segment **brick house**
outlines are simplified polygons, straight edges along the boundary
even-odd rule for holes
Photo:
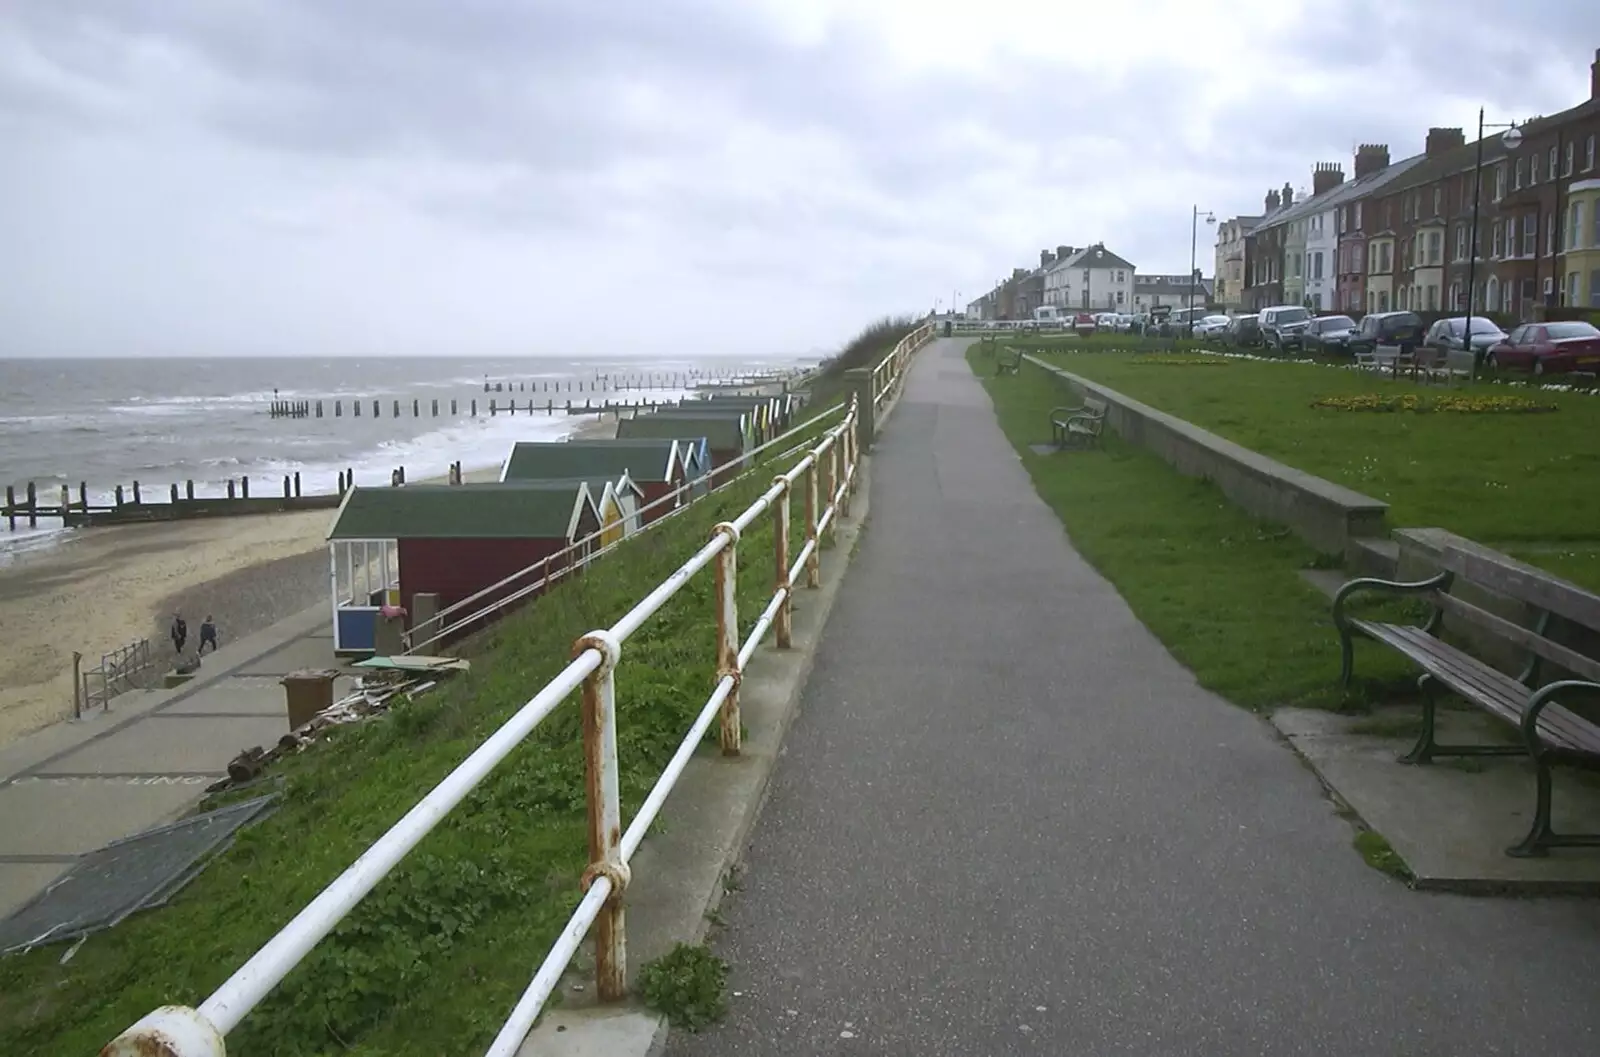
[[[1501,251],[1495,270],[1501,300],[1517,315],[1531,315],[1535,307],[1586,306],[1590,299],[1589,278],[1566,259],[1594,246],[1592,222],[1587,220],[1586,193],[1575,186],[1600,177],[1596,143],[1600,136],[1600,54],[1592,69],[1591,99],[1556,115],[1532,121],[1522,128],[1524,138],[1517,151],[1502,158],[1487,185],[1505,191],[1497,207]]]
[[[1246,237],[1246,267],[1242,300],[1244,311],[1254,313],[1263,308],[1282,303],[1285,265],[1284,254],[1286,231],[1283,224],[1277,223],[1293,206],[1293,189],[1287,182],[1282,190],[1271,190],[1265,196],[1263,218]]]

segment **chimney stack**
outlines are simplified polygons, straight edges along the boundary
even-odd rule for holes
[[[1344,177],[1341,166],[1337,163],[1318,163],[1315,167],[1313,173],[1313,195],[1320,195],[1342,184]]]
[[[1074,251],[1074,247],[1067,245],[1059,245],[1056,250],[1056,257],[1057,261],[1064,261],[1071,257]]]
[[[1286,182],[1283,188],[1281,197],[1282,205],[1286,208],[1292,205],[1294,201],[1294,191],[1290,183]]]
[[[1460,128],[1447,128],[1435,127],[1428,130],[1425,146],[1425,157],[1433,158],[1452,150],[1465,146],[1464,130]]]
[[[1359,179],[1381,171],[1390,165],[1389,146],[1381,144],[1363,144],[1357,147],[1354,162],[1354,178]]]
[[[1054,257],[1051,251],[1047,249],[1040,252],[1040,267],[1043,268],[1050,266],[1054,261]]]
[[[1591,66],[1591,99],[1600,100],[1600,49],[1597,49],[1595,62]]]

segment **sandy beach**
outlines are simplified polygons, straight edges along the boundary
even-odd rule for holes
[[[82,652],[86,669],[97,664],[102,654],[148,637],[154,654],[170,662],[173,651],[166,631],[174,611],[182,613],[189,627],[189,650],[197,644],[200,622],[213,615],[224,645],[329,599],[329,567],[325,539],[334,515],[326,510],[78,530],[56,546],[28,553],[0,571],[0,699],[0,745],[73,714],[72,652]],[[589,438],[614,434],[614,422],[585,419],[573,435]],[[466,470],[466,481],[492,481],[498,477],[499,465]]]

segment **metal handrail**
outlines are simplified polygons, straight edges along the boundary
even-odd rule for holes
[[[859,474],[858,401],[853,397],[843,419],[741,514],[714,527],[709,541],[608,629],[591,632],[576,641],[573,660],[406,813],[196,1008],[166,1005],[145,1016],[102,1050],[102,1057],[134,1057],[155,1052],[172,1057],[226,1057],[225,1037],[294,969],[429,832],[574,691],[581,687],[587,787],[592,798],[589,814],[590,867],[582,875],[585,895],[486,1053],[491,1057],[514,1057],[581,942],[596,925],[595,959],[596,989],[602,1001],[615,1001],[625,995],[626,960],[622,894],[631,878],[629,863],[712,722],[719,717],[722,752],[737,755],[742,743],[739,690],[744,668],[770,630],[779,649],[791,646],[791,606],[797,581],[820,587],[820,541],[848,508]],[[614,675],[625,642],[701,571],[715,562],[717,685],[626,831],[621,828]],[[742,533],[770,510],[774,516],[773,595],[742,643],[738,638],[737,549]],[[790,493],[803,480],[806,542],[791,563],[789,552]],[[901,366],[926,334],[897,359]]]
[[[428,638],[407,646],[405,654],[416,654],[425,647],[448,637],[464,627],[512,605],[604,554],[623,541],[606,544],[586,555],[582,552],[600,539],[607,530],[602,528],[556,552],[438,611],[429,621],[436,629]],[[708,478],[763,454],[780,443],[812,431],[823,421],[847,408],[846,402],[840,402],[787,431],[707,473]],[[689,505],[676,503],[698,487],[701,478],[686,482],[638,509],[634,515],[639,517],[670,502],[675,505],[625,538],[630,538],[665,521]],[[445,626],[438,625],[442,619],[541,570],[543,574],[539,579]],[[756,468],[752,466],[735,476],[724,480],[705,494],[714,494],[746,478]],[[803,442],[777,454],[780,459],[804,446]]]

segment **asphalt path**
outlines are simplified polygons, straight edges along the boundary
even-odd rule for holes
[[[1316,779],[1262,721],[1201,689],[1077,553],[1033,489],[961,355],[966,342],[944,339],[918,356],[900,404],[875,447],[870,523],[832,614],[813,670],[715,947],[733,966],[729,1017],[700,1034],[672,1033],[671,1057],[857,1054],[975,1057],[1113,1055],[1406,1055],[1596,1055],[1600,1046],[1600,904],[1576,900],[1500,900],[1414,893],[1365,866]]]

